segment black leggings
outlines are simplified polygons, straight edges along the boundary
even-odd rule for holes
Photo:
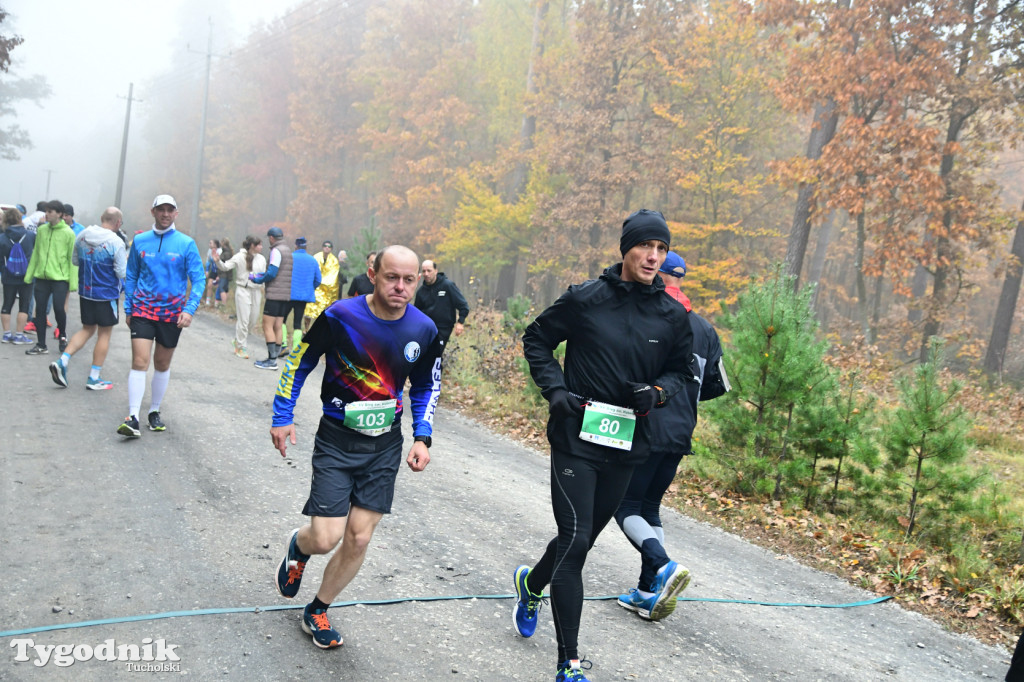
[[[35,320],[37,344],[45,348],[47,335],[46,316],[47,299],[53,295],[53,310],[60,337],[66,337],[66,303],[69,290],[69,283],[64,281],[41,279],[35,279],[34,284],[35,310],[36,316]]]
[[[553,450],[551,456],[551,485],[552,507],[559,534],[550,541],[542,557],[527,577],[530,592],[541,594],[545,586],[550,585],[551,604],[558,645],[558,665],[567,660],[578,658],[578,635],[584,595],[582,571],[588,552],[617,509],[631,478],[633,466],[612,462],[596,462]]]
[[[646,462],[636,468],[615,517],[618,524],[625,534],[624,521],[628,516],[640,516],[652,527],[662,527],[660,516],[660,509],[662,498],[674,479],[679,464],[682,458],[682,453],[652,453]],[[642,563],[638,585],[647,590],[654,579],[658,569],[670,561],[661,542],[645,542],[643,547],[637,546],[633,539],[626,535],[631,544],[641,553]]]
[[[11,314],[15,300],[17,299],[19,304],[19,313],[23,313],[28,314],[30,305],[29,300],[32,296],[33,284],[12,284],[3,284],[3,294],[2,314]]]

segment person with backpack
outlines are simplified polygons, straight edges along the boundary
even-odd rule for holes
[[[0,236],[0,281],[3,287],[3,303],[0,312],[0,320],[3,330],[2,342],[23,345],[33,344],[33,340],[23,332],[28,319],[29,303],[32,296],[33,285],[25,283],[24,279],[35,242],[35,233],[30,232],[24,227],[20,212],[16,209],[4,209],[2,219],[7,228]],[[11,313],[15,300],[18,300],[19,308],[13,331],[11,327]]]
[[[48,353],[46,342],[46,310],[49,297],[53,296],[53,308],[59,334],[59,348],[62,353],[67,346],[66,319],[66,304],[69,291],[77,290],[77,269],[72,262],[75,234],[63,220],[64,204],[56,199],[47,204],[46,216],[47,222],[37,228],[36,241],[25,278],[26,283],[35,282],[34,290],[37,336],[36,345],[26,351],[26,355],[39,355]]]

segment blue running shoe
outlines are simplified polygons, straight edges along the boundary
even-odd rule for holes
[[[14,333],[9,331],[3,333],[2,339],[2,343],[13,343]]]
[[[59,387],[68,388],[67,367],[63,365],[58,361],[56,361],[50,364],[49,369],[53,380]]]
[[[657,600],[657,595],[653,595],[645,598],[639,592],[637,588],[631,588],[629,592],[621,595],[617,598],[617,603],[621,606],[636,613],[642,618],[651,620],[651,612],[655,607]],[[676,605],[673,600],[670,610],[661,617],[669,615]]]
[[[573,659],[563,662],[556,675],[555,682],[589,682],[588,678],[582,673],[583,668],[589,670],[592,666],[591,662],[586,660]]]
[[[671,614],[675,608],[677,595],[687,587],[690,581],[690,574],[688,570],[674,561],[670,562],[660,569],[656,576],[651,591],[655,593],[656,602],[650,610],[649,620],[657,621]]]
[[[286,598],[294,598],[298,593],[305,566],[309,559],[309,555],[302,554],[297,547],[297,535],[300,529],[296,528],[290,531],[286,553],[275,574],[275,583],[281,595]]]
[[[342,635],[331,626],[325,611],[312,611],[309,604],[304,608],[301,624],[303,631],[312,636],[314,644],[321,649],[328,649],[342,646],[343,642]]]
[[[531,568],[522,564],[514,571],[514,580],[517,597],[517,601],[513,610],[513,622],[517,633],[523,637],[529,637],[533,635],[536,629],[539,613],[542,603],[542,595],[534,595],[527,586],[527,578]]]

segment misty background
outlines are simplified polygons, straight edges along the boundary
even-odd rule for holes
[[[167,108],[198,120],[196,96],[179,102],[160,93],[188,90],[200,95],[205,79],[206,53],[211,24],[214,61],[228,57],[255,28],[287,12],[294,3],[271,0],[169,0],[156,3],[113,0],[79,3],[44,0],[9,0],[1,5],[9,14],[2,33],[20,35],[25,42],[13,49],[9,80],[43,76],[52,94],[39,102],[17,101],[16,116],[3,118],[5,126],[13,121],[28,133],[33,147],[19,151],[20,159],[0,161],[0,203],[22,203],[32,211],[38,201],[55,198],[75,206],[77,222],[97,225],[103,208],[114,203],[129,84],[134,82],[130,124],[122,203],[127,231],[150,227],[149,203],[157,193],[181,194],[181,188],[153,183],[149,171],[161,161],[147,152],[146,130],[156,112]],[[191,148],[178,150],[194,159],[198,151],[198,126]],[[182,206],[178,223],[185,231],[191,207]]]

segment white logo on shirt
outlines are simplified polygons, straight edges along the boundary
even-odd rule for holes
[[[416,341],[411,341],[404,347],[404,357],[410,362],[415,362],[419,357],[421,350],[420,346]]]
[[[446,292],[444,291],[439,291],[438,294],[439,297],[442,296],[446,295]]]

